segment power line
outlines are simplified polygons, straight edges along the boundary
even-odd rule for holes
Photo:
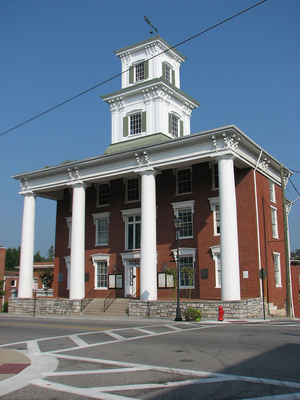
[[[295,173],[300,173],[300,171],[296,170],[290,168],[291,171]]]
[[[298,195],[299,196],[300,196],[300,192],[299,191],[295,185],[291,177],[290,176],[289,180],[294,189]]]
[[[41,112],[36,114],[29,118],[17,124],[12,127],[5,130],[0,133],[0,137],[5,135],[35,120],[76,99],[97,88],[121,76],[129,71],[129,67],[128,69],[122,72],[115,74],[108,78],[74,95],[55,105],[48,108]],[[242,10],[222,20],[183,40],[174,45],[169,47],[165,50],[149,58],[148,61],[164,53],[183,45],[190,41],[195,39],[204,34],[245,13],[263,4],[269,0],[261,0],[253,5]]]

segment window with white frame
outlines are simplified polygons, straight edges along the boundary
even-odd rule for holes
[[[164,62],[162,64],[162,75],[164,79],[168,82],[173,85],[175,85],[175,72],[173,68],[168,63]]]
[[[95,243],[96,246],[104,245],[108,245],[109,241],[109,219],[110,213],[108,212],[104,212],[106,213],[101,213],[93,214],[94,223],[96,228]]]
[[[193,225],[194,203],[194,199],[189,201],[172,203],[173,208],[175,217],[179,220],[180,224],[179,231],[179,239],[193,238]]]
[[[219,199],[218,197],[208,198],[210,204],[210,208],[213,214],[213,222],[214,232],[214,236],[219,236],[220,234],[220,212]]]
[[[172,135],[172,136],[176,138],[179,137],[179,117],[172,113],[170,113],[169,116],[169,123],[170,127],[169,131]]]
[[[134,135],[139,134],[142,132],[142,114],[143,113],[139,112],[129,116],[130,120],[130,135]]]
[[[269,181],[269,185],[270,199],[271,202],[276,203],[276,199],[275,184],[273,182]]]
[[[212,189],[214,190],[218,190],[219,188],[219,179],[218,168],[218,164],[215,162],[211,164],[211,173]]]
[[[217,288],[221,288],[221,280],[222,270],[221,257],[220,246],[212,246],[211,249],[212,254],[215,265],[215,287]]]
[[[146,61],[140,61],[130,66],[129,71],[129,83],[131,84],[142,81],[149,78],[148,77],[149,73],[148,72],[149,67],[148,66],[148,60],[144,60]]]
[[[72,225],[72,217],[67,217],[65,218],[66,222],[68,231],[68,242],[67,247],[70,248],[71,248],[71,241]]]
[[[275,286],[278,287],[282,287],[281,274],[281,268],[280,257],[280,253],[274,252],[273,253],[274,271],[275,282]]]
[[[66,289],[69,290],[70,288],[70,271],[71,273],[70,264],[70,256],[66,256],[65,259],[65,263],[67,274],[67,284]]]
[[[96,255],[92,255],[92,260],[94,268],[95,273],[94,274],[94,288],[97,289],[104,290],[108,289],[108,271],[109,261],[110,255],[106,254],[94,254]]]
[[[177,260],[177,252],[179,249],[179,272],[180,274],[179,285],[181,289],[187,289],[195,287],[195,263],[196,249],[192,248],[180,248],[178,249],[173,249],[172,251],[174,255],[176,262]]]
[[[272,236],[274,239],[278,239],[279,235],[278,234],[278,226],[277,209],[275,207],[271,207],[271,214],[272,232]]]
[[[125,223],[125,250],[134,250],[140,248],[141,234],[141,220],[140,209],[131,209],[127,210],[120,211],[122,212],[123,219]]]
[[[135,202],[140,200],[140,182],[139,178],[129,178],[125,181],[126,189],[126,202]]]
[[[184,168],[186,169],[181,169],[176,171],[176,193],[178,194],[182,194],[191,193],[192,191],[192,168]]]
[[[16,287],[16,280],[11,280],[10,283],[11,288],[12,287]]]
[[[108,205],[110,202],[111,194],[111,190],[110,183],[105,183],[101,184],[98,184],[97,187],[97,206],[100,207]]]

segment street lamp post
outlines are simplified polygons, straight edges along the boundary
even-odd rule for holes
[[[177,280],[177,291],[176,314],[175,321],[182,321],[181,311],[180,306],[180,274],[179,255],[179,236],[181,225],[181,221],[179,218],[175,218],[174,221],[175,228],[176,232],[176,247],[177,247],[176,251],[176,255],[175,262],[176,260]]]

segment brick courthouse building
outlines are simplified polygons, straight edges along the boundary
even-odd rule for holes
[[[235,126],[228,126],[190,135],[190,116],[199,103],[180,89],[180,66],[185,58],[175,49],[167,50],[169,46],[162,38],[156,37],[117,51],[122,64],[122,89],[102,97],[109,105],[112,118],[111,144],[102,155],[17,175],[24,198],[19,298],[32,298],[32,263],[34,244],[35,202],[39,196],[57,201],[55,274],[54,287],[55,296],[74,300],[102,297],[128,297],[147,302],[174,298],[174,280],[169,272],[177,268],[172,258],[179,251],[180,285],[182,297],[201,300],[239,301],[249,299],[261,300],[263,293],[270,307],[276,306],[280,310],[285,309],[286,291],[286,274],[280,163]],[[174,223],[175,216],[181,223],[177,241]],[[267,272],[265,281],[261,279],[262,268]],[[289,177],[289,169],[284,169],[285,176]]]

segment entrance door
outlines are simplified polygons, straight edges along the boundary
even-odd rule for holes
[[[135,298],[139,298],[140,296],[140,274],[139,261],[133,260],[128,260],[126,264],[126,273],[125,280],[126,278],[125,287],[125,296]]]

